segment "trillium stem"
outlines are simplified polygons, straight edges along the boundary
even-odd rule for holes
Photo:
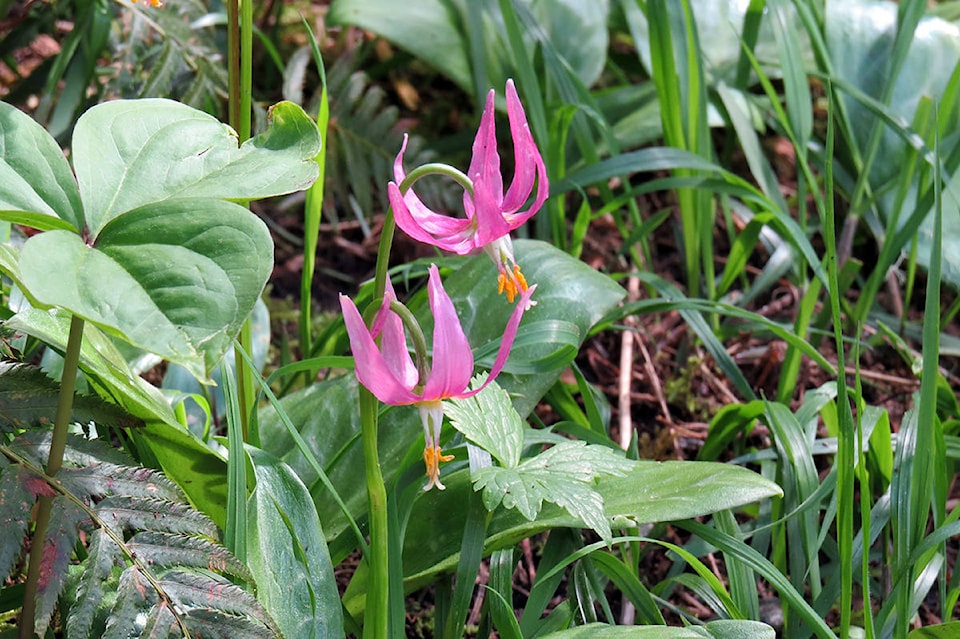
[[[58,403],[45,473],[52,478],[61,469],[65,450],[69,425],[71,421],[82,340],[84,320],[74,315],[71,320],[69,335],[63,363]],[[44,495],[39,498],[34,535],[30,553],[27,578],[25,583],[24,598],[20,622],[19,635],[20,639],[33,639],[34,635],[37,595],[46,537],[50,521],[53,497]]]

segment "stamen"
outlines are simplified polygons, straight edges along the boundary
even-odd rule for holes
[[[445,490],[445,486],[439,481],[439,463],[453,461],[454,455],[443,455],[440,447],[426,445],[423,455],[426,468],[426,474],[428,478],[428,482],[423,491],[427,491],[436,486],[440,490]]]
[[[522,273],[519,265],[514,264],[513,270],[514,274],[514,279],[519,285],[520,290],[527,291],[529,287],[527,281]]]

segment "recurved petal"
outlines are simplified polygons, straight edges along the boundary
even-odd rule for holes
[[[377,347],[374,339],[367,328],[360,313],[351,299],[344,295],[340,295],[340,303],[355,362],[355,372],[359,382],[384,403],[392,405],[403,405],[415,403],[421,399],[405,386],[403,381],[394,374],[393,365],[389,364]],[[386,339],[390,320],[385,320],[383,327],[384,340]]]
[[[524,312],[536,304],[531,299],[537,286],[535,285],[522,292],[521,298],[514,309],[505,328],[496,359],[484,383],[479,387],[460,395],[464,397],[469,397],[478,393],[490,383],[503,369],[509,357],[511,348],[515,339]]]
[[[549,193],[549,185],[544,162],[532,134],[512,79],[507,81],[506,90],[506,98],[511,134],[513,140],[515,160],[515,171],[513,180],[502,202],[501,209],[510,230],[514,230],[535,214],[541,208]],[[518,213],[532,191],[535,179],[537,184],[537,192],[535,200],[526,211]]]
[[[432,368],[423,392],[423,401],[459,397],[468,386],[473,370],[473,357],[471,348],[462,328],[453,303],[443,288],[436,265],[431,265],[429,270],[428,293],[431,308],[434,318],[433,349]]]
[[[473,247],[471,221],[463,218],[455,218],[436,213],[427,208],[412,192],[402,196],[397,185],[391,181],[388,185],[388,196],[397,226],[414,239],[459,254],[467,254]]]

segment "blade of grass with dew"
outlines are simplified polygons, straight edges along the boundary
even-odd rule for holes
[[[299,324],[300,352],[308,356],[312,351],[312,283],[315,271],[317,248],[324,196],[326,155],[327,151],[327,134],[329,119],[329,104],[325,68],[317,40],[306,19],[302,18],[304,28],[308,35],[315,64],[320,74],[321,94],[317,120],[317,125],[321,140],[321,148],[315,160],[319,168],[319,174],[317,179],[306,192],[304,211],[304,241],[300,293],[300,315]],[[305,375],[305,383],[311,383],[311,376],[308,371]]]

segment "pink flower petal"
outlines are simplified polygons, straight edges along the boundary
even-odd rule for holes
[[[386,288],[384,298],[384,306],[378,314],[384,316],[380,345],[380,351],[388,367],[395,379],[404,387],[408,389],[414,388],[419,380],[419,374],[408,349],[403,323],[399,315],[389,309],[390,302],[398,300],[388,275],[386,282]],[[371,330],[371,336],[375,338],[378,334],[378,330]]]
[[[472,375],[474,362],[471,348],[462,328],[453,303],[442,286],[438,270],[435,265],[431,265],[429,271],[428,292],[432,313],[434,317],[433,352],[432,370],[425,385],[422,399],[426,401],[453,397],[457,397],[467,388]]]
[[[515,159],[515,172],[513,180],[501,205],[502,212],[511,230],[515,230],[540,209],[548,196],[549,188],[545,165],[531,133],[525,114],[512,79],[506,83],[506,99]],[[535,201],[526,212],[516,213],[526,201],[531,193],[535,177],[537,181],[537,195]]]
[[[384,403],[392,405],[403,405],[415,403],[421,399],[405,386],[403,382],[395,376],[393,368],[398,363],[389,364],[379,350],[354,303],[346,296],[340,295],[340,303],[355,360],[355,370],[358,381]],[[390,327],[390,321],[385,321],[384,326],[384,337],[387,341],[387,332],[395,330]],[[407,351],[404,343],[403,350]]]
[[[481,247],[509,232],[509,228],[503,218],[501,207],[503,196],[502,176],[500,170],[500,159],[497,148],[494,113],[494,99],[495,93],[492,89],[488,95],[481,121],[473,146],[473,154],[468,174],[473,183],[474,189],[473,206],[477,232],[473,242],[476,248]]]
[[[460,397],[470,397],[478,393],[499,375],[507,361],[524,312],[533,306],[532,296],[537,286],[533,285],[523,292],[506,325],[496,359],[484,383],[478,388],[463,393]]]

